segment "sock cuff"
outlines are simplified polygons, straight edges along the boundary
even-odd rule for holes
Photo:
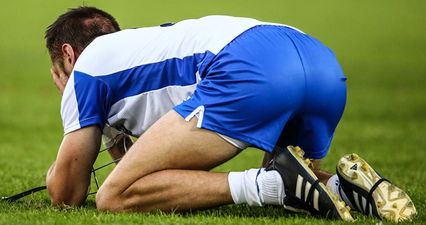
[[[334,191],[332,192],[339,193],[337,192],[336,192],[339,185],[339,180],[337,174],[336,174],[332,176],[328,179],[327,184],[327,186],[331,188]]]
[[[333,192],[339,196],[340,200],[344,201],[347,205],[353,209],[354,208],[351,203],[349,199],[347,197],[344,191],[342,190],[339,179],[337,175],[338,174],[334,174],[327,182],[327,186],[330,187]]]
[[[284,185],[282,179],[280,175],[277,171],[267,171],[263,168],[259,169],[250,169],[243,172],[230,172],[228,175],[228,180],[230,191],[231,196],[235,204],[247,203],[248,205],[255,206],[262,206],[266,204],[278,205],[282,205],[283,199],[285,195],[284,192]]]
[[[284,185],[281,176],[277,171],[273,170],[271,171],[264,171],[258,178],[260,193],[259,193],[262,203],[266,204],[275,205],[282,205],[285,194],[284,193]]]

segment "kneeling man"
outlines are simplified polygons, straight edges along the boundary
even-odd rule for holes
[[[90,180],[91,168],[98,154],[103,132],[113,128],[122,132],[121,142],[131,136],[139,137],[125,155],[116,144],[112,149],[113,157],[122,159],[101,186],[96,197],[97,209],[112,211],[181,211],[206,208],[233,203],[246,203],[250,205],[261,206],[268,204],[281,205],[290,210],[307,212],[324,217],[352,220],[349,210],[336,194],[357,210],[383,218],[395,220],[411,218],[416,210],[404,192],[379,176],[367,163],[355,155],[343,157],[338,167],[339,176],[319,171],[319,160],[327,154],[334,132],[343,112],[346,99],[346,79],[332,51],[314,38],[295,28],[285,25],[262,22],[254,19],[225,16],[211,16],[152,27],[122,30],[110,14],[92,7],[78,7],[60,16],[46,31],[46,41],[53,65],[51,72],[56,85],[63,94],[61,110],[65,135],[56,160],[47,174],[47,186],[53,204],[77,206],[84,204]],[[248,146],[253,146],[272,154],[265,167],[242,172],[218,173],[208,171],[229,160]],[[382,197],[382,191],[392,188],[401,197],[398,201]]]

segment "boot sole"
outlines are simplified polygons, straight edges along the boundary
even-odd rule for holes
[[[417,214],[415,206],[409,196],[401,189],[387,181],[382,181],[372,194],[373,199],[375,203],[378,214],[383,219],[395,222],[410,220]],[[341,176],[352,184],[368,192],[381,177],[367,162],[355,154],[351,154],[345,156],[340,159],[337,168]],[[353,193],[354,196],[356,207],[365,209],[366,200],[364,197],[360,202],[357,197],[358,193]],[[370,212],[364,212],[372,216],[371,208],[370,206]]]

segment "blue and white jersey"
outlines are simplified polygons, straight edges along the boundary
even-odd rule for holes
[[[98,37],[80,55],[64,91],[61,106],[61,113],[65,134],[87,126],[96,125],[102,129],[107,123],[113,127],[125,127],[132,135],[139,136],[164,114],[189,97],[194,91],[198,82],[206,76],[206,70],[216,54],[240,34],[252,27],[266,23],[258,21],[254,19],[225,16],[209,16],[198,19],[185,20],[170,26],[160,26],[126,30]]]

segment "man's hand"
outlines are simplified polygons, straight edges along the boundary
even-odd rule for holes
[[[89,127],[83,128],[65,135],[59,150],[56,161],[49,170],[46,179],[47,187],[49,195],[53,204],[61,207],[68,206],[81,206],[85,201],[90,181],[91,172],[93,164],[98,154],[101,140],[101,130],[96,126],[91,126]]]
[[[103,143],[108,150],[108,151],[112,158],[114,160],[118,163],[119,160],[124,156],[128,149],[132,146],[133,142],[129,135],[125,134],[124,132],[120,131],[115,128],[108,125],[106,125],[103,130],[102,133],[103,133],[102,138]]]
[[[122,134],[116,137],[116,141],[109,149],[108,147],[108,151],[113,160],[116,160],[118,164],[118,162],[126,153],[128,149],[132,146],[133,142],[129,136],[125,134]]]
[[[50,70],[51,75],[55,85],[62,96],[64,90],[69,77],[61,68],[61,67],[56,64],[54,64]]]

